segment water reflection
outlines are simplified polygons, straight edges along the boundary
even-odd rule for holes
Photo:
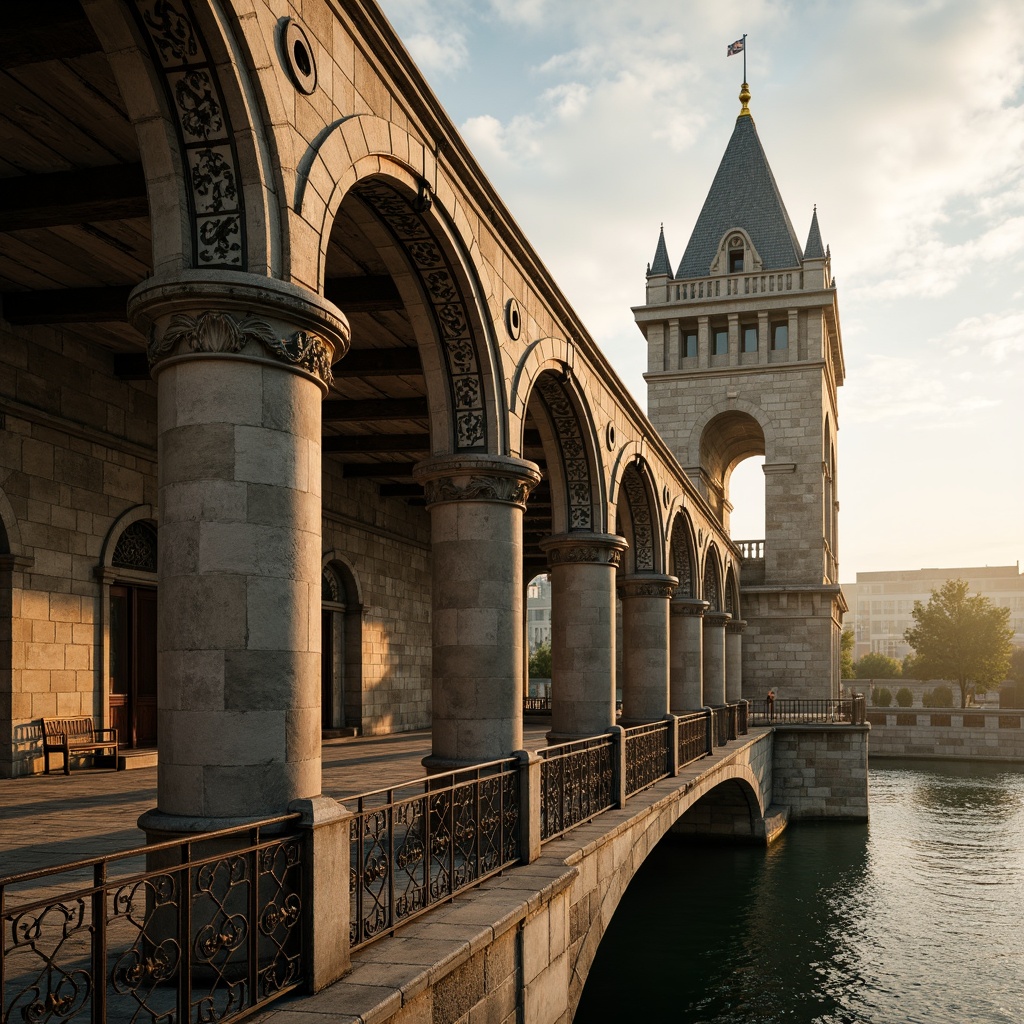
[[[652,853],[627,892],[599,950],[575,1020],[587,1024],[619,1019],[709,1024],[801,1024],[915,1024],[1024,1022],[1024,924],[1024,770],[984,765],[917,765],[872,766],[870,824],[805,824],[790,828],[772,849],[692,846],[668,838]]]

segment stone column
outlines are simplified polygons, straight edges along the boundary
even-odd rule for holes
[[[437,770],[504,758],[521,748],[524,683],[524,607],[522,522],[526,499],[541,476],[535,464],[506,456],[465,454],[430,458],[417,465],[414,477],[424,485],[432,532],[432,754],[423,760],[426,767]]]
[[[703,619],[703,700],[705,705],[710,706],[722,705],[726,703],[726,669],[725,626],[731,617],[729,613],[718,611],[707,611]]]
[[[670,603],[670,708],[674,711],[693,711],[703,707],[703,629],[702,618],[709,604],[702,600],[675,596]]]
[[[320,794],[321,402],[331,379],[331,363],[348,348],[348,323],[334,306],[305,289],[253,275],[188,272],[147,280],[134,291],[128,307],[132,323],[150,337],[149,356],[158,387],[159,557],[158,578],[159,759],[157,809],[143,815],[139,823],[151,837],[207,830],[285,813],[292,802]]]
[[[663,718],[669,710],[669,602],[678,584],[677,577],[652,573],[639,573],[619,578],[619,593],[622,603],[623,678],[622,682],[623,724],[655,721]]]
[[[737,619],[730,619],[725,626],[726,695],[727,703],[733,703],[743,699],[742,670],[742,635],[746,627],[746,621]]]
[[[624,538],[607,534],[573,533],[549,538],[540,543],[549,560],[552,592],[552,726],[548,741],[557,742],[604,733],[615,721],[615,574],[621,553],[627,546]]]

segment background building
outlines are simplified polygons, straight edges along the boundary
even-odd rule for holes
[[[842,584],[849,607],[843,628],[853,629],[855,634],[854,659],[859,659],[871,651],[902,660],[912,650],[903,637],[905,630],[913,626],[912,612],[915,601],[928,602],[932,591],[939,588],[948,580],[961,578],[968,581],[971,592],[987,597],[994,605],[1010,608],[1010,625],[1016,632],[1012,642],[1024,647],[1024,578],[1017,565],[985,567],[933,568],[856,573],[856,583]]]
[[[551,589],[550,578],[546,575],[540,575],[533,579],[529,585],[527,595],[527,636],[528,650],[532,654],[539,645],[551,642]]]

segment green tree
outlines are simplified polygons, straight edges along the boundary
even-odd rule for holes
[[[904,686],[898,689],[895,696],[898,706],[904,708],[913,706],[913,693],[908,687]]]
[[[529,657],[529,678],[551,679],[552,655],[550,642],[546,642],[539,645]]]
[[[872,692],[872,704],[879,707],[889,707],[892,702],[892,693],[890,689],[886,687],[875,687]]]
[[[876,652],[871,652],[859,659],[854,666],[857,679],[889,679],[900,678],[902,673],[902,664],[895,659]]]
[[[969,694],[976,688],[983,689],[1004,679],[1010,664],[1012,629],[1009,625],[1009,609],[993,605],[989,599],[980,595],[970,595],[967,580],[955,579],[934,590],[927,605],[916,601],[912,613],[916,625],[905,631],[904,638],[917,654],[916,668],[924,677],[943,679],[956,683],[960,690],[961,708],[966,707]]]
[[[902,660],[902,678],[924,680],[928,678],[920,676],[920,667],[918,659],[914,653],[908,653]]]
[[[851,679],[856,678],[854,670],[853,653],[855,638],[854,633],[852,629],[844,629],[841,635],[841,679]]]

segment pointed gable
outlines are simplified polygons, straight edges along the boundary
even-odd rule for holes
[[[668,255],[664,232],[662,224],[654,258],[648,270],[648,276],[664,274],[671,277],[671,262]]]
[[[801,249],[750,115],[740,115],[676,274],[677,279],[707,276],[722,238],[729,230],[739,228],[745,230],[763,262],[762,266],[765,271],[799,267]]]
[[[804,248],[804,259],[819,258],[825,258],[825,252],[821,237],[815,206],[806,244]]]

